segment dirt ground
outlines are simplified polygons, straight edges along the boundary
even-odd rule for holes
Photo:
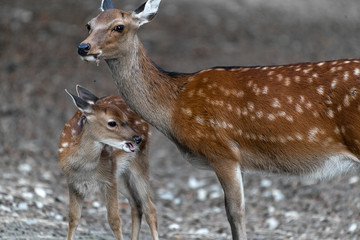
[[[106,63],[101,62],[99,67],[81,61],[76,53],[76,46],[87,35],[85,23],[99,12],[99,0],[55,0],[39,1],[17,0],[0,0],[0,239],[64,239],[67,232],[68,197],[65,178],[61,174],[57,166],[57,142],[65,121],[76,111],[63,89],[74,89],[76,84],[81,84],[101,96],[117,93]],[[299,0],[163,0],[158,14],[153,22],[142,27],[139,34],[149,54],[158,65],[169,71],[192,72],[208,67],[224,65],[268,65],[360,57],[360,5],[358,0]],[[252,174],[244,174],[248,239],[360,239],[360,181],[355,172],[332,180],[317,182],[279,176]],[[151,151],[151,183],[158,214],[160,239],[231,239],[230,230],[226,218],[223,203],[223,193],[213,173],[195,169],[180,156],[175,146],[159,133],[155,133]],[[114,239],[106,220],[106,213],[103,200],[99,194],[88,197],[77,235],[78,239]],[[130,227],[130,209],[125,199],[121,199],[120,204],[125,239],[129,239]],[[126,10],[133,10],[141,4],[140,0],[114,0],[115,6]],[[150,239],[148,226],[143,222],[141,239]]]

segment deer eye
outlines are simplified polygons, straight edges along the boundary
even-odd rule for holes
[[[123,25],[117,25],[113,30],[117,32],[122,32],[124,30],[125,26]]]
[[[91,29],[91,26],[88,24],[85,25],[88,31],[92,30]]]
[[[108,124],[109,127],[116,127],[117,125],[118,124],[114,121],[109,121]]]

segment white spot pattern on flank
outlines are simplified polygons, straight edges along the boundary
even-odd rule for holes
[[[275,99],[274,97],[273,102],[271,106],[275,108],[280,108],[281,106],[281,105],[278,99],[276,97]]]

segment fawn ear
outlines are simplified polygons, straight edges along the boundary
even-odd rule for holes
[[[71,97],[75,106],[85,115],[93,112],[93,110],[90,104],[84,100],[72,94],[65,89],[66,93]]]
[[[155,16],[157,13],[161,0],[149,0],[143,4],[139,7],[132,13],[133,17],[137,18],[138,20],[138,25],[140,26],[151,21]]]
[[[90,104],[94,104],[100,99],[88,90],[79,85],[76,85],[76,89],[78,97],[79,97],[84,100],[88,103]]]
[[[109,9],[113,9],[114,7],[114,6],[111,0],[102,0],[101,3],[100,10],[103,11]]]

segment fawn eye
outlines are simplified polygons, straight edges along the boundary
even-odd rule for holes
[[[114,121],[109,121],[108,124],[109,127],[116,127],[117,125],[118,124]]]
[[[124,30],[125,26],[123,25],[117,25],[113,30],[118,32],[122,32]]]
[[[88,31],[92,30],[91,29],[91,26],[88,24],[85,25]]]

